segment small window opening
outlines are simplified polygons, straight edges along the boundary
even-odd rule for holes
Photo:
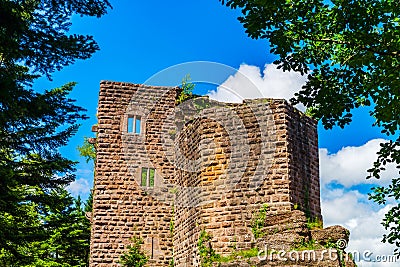
[[[151,250],[151,259],[155,258],[154,257],[154,237],[152,237]]]
[[[155,169],[153,168],[142,168],[141,177],[141,186],[148,187],[154,187],[155,183]]]
[[[133,115],[128,117],[127,129],[128,133],[132,133],[139,134],[141,133],[141,117],[139,116]]]

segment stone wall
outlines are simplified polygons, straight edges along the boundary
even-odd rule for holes
[[[296,204],[311,218],[317,218],[322,219],[321,215],[320,198],[319,164],[318,143],[318,135],[315,121],[301,113],[291,106],[287,106],[287,123],[286,123],[288,131],[288,156],[290,163],[289,177],[291,177],[290,190],[291,203]]]
[[[150,257],[149,266],[167,266],[173,256],[176,266],[198,266],[197,241],[201,230],[205,230],[213,236],[212,245],[217,252],[223,255],[231,254],[234,245],[237,249],[249,249],[254,239],[251,230],[252,216],[264,204],[268,204],[270,214],[292,211],[297,206],[311,216],[321,217],[320,208],[316,123],[293,108],[284,100],[261,99],[245,101],[241,104],[224,104],[202,97],[187,101],[177,106],[175,102],[179,89],[112,82],[101,82],[98,115],[97,157],[92,220],[92,233],[90,266],[117,266],[120,255],[125,251],[130,237],[141,236],[145,242],[143,248]],[[155,187],[140,187],[142,167],[156,169]],[[129,119],[136,116],[141,120],[141,134],[127,133]]]
[[[153,266],[167,266],[172,257],[172,239],[169,228],[172,215],[172,202],[164,191],[169,189],[163,184],[174,178],[174,166],[168,159],[168,143],[163,142],[161,133],[170,128],[174,127],[174,122],[167,116],[175,104],[176,89],[164,87],[155,87],[124,83],[108,82],[101,82],[98,112],[96,172],[94,186],[90,266],[118,266],[118,260],[133,236],[141,237],[144,241],[144,249],[150,257],[149,263]],[[156,179],[157,187],[151,192],[140,187],[141,171],[142,166],[156,169]],[[127,133],[128,117],[132,115],[140,116],[142,134]]]
[[[198,260],[196,256],[197,249],[196,244],[200,230],[204,230],[213,236],[212,247],[220,255],[230,255],[234,249],[249,249],[254,241],[251,228],[253,214],[259,210],[263,204],[268,204],[270,214],[290,211],[297,206],[311,215],[320,217],[319,201],[318,164],[316,130],[315,122],[298,112],[283,100],[247,100],[242,104],[223,104],[205,99],[202,105],[206,108],[200,109],[198,103],[188,104],[180,112],[187,115],[184,120],[186,124],[182,128],[175,145],[183,152],[182,160],[190,158],[193,169],[177,170],[177,184],[192,189],[189,197],[179,193],[177,200],[182,196],[195,202],[196,206],[185,207],[177,212],[177,220],[175,230],[176,241],[175,252],[175,261],[178,266],[190,264],[196,265]],[[181,165],[178,157],[175,164]],[[196,114],[195,109],[199,109]]]

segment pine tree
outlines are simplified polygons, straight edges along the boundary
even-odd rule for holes
[[[47,239],[41,242],[35,244],[35,247],[40,247],[41,249],[37,251],[35,262],[30,265],[39,267],[48,264],[49,266],[84,267],[88,266],[89,256],[90,234],[90,221],[86,218],[84,209],[82,208],[83,204],[80,197],[74,200],[66,190],[59,190],[57,193],[62,200],[63,198],[63,204],[55,209],[49,211],[43,219],[44,224],[46,229]]]
[[[75,83],[69,83],[60,87],[39,93],[32,90],[32,84],[37,77],[45,76],[50,79],[53,72],[73,63],[78,59],[87,59],[99,48],[92,36],[68,34],[71,24],[70,19],[73,14],[101,17],[110,5],[107,0],[82,1],[54,0],[0,0],[0,265],[5,266],[24,266],[37,261],[38,250],[33,246],[49,239],[49,233],[56,238],[56,233],[63,237],[63,227],[57,230],[50,227],[51,217],[58,218],[61,224],[63,216],[67,216],[68,212],[62,208],[70,205],[69,197],[59,193],[74,179],[74,162],[64,157],[58,152],[59,148],[67,144],[70,137],[77,131],[78,121],[86,118],[83,108],[76,106],[68,96]],[[41,258],[41,260],[53,258],[58,253]],[[67,250],[64,255],[74,255],[73,250]],[[43,263],[37,266],[58,266]],[[73,263],[72,257],[65,264]],[[75,235],[80,235],[78,230]],[[75,213],[81,212],[75,209]],[[43,251],[49,251],[42,247]]]

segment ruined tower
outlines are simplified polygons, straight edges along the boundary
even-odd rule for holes
[[[97,153],[94,188],[90,266],[118,266],[118,260],[133,236],[141,237],[144,241],[143,248],[149,257],[149,266],[168,266],[173,259],[175,266],[198,266],[197,242],[200,231],[205,230],[213,237],[212,244],[216,252],[226,255],[232,251],[232,241],[237,249],[250,248],[254,238],[251,230],[252,214],[266,204],[271,215],[299,208],[310,217],[321,217],[316,122],[298,111],[284,100],[265,99],[245,100],[240,104],[220,103],[201,96],[178,104],[176,100],[180,92],[179,88],[151,86],[135,84],[103,81],[100,85],[98,112],[98,124],[94,129],[97,133],[96,147]]]

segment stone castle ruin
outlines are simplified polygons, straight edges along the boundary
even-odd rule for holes
[[[266,99],[245,100],[240,104],[226,104],[199,97],[177,104],[177,97],[182,92],[180,88],[152,86],[117,82],[101,81],[98,111],[98,125],[93,128],[97,135],[96,144],[97,156],[95,173],[90,266],[119,266],[119,258],[135,235],[144,241],[142,248],[149,257],[148,266],[176,266],[200,266],[198,242],[201,231],[207,232],[212,238],[209,246],[219,255],[229,255],[234,250],[245,250],[261,244],[252,231],[254,216],[264,206],[267,210],[266,229],[277,226],[284,221],[293,223],[289,234],[279,235],[283,230],[276,230],[263,238],[264,243],[273,239],[276,246],[286,246],[285,236],[293,239],[310,238],[310,232],[304,227],[308,218],[321,219],[317,132],[315,121],[301,113],[284,100]],[[324,266],[341,266],[335,262]]]

